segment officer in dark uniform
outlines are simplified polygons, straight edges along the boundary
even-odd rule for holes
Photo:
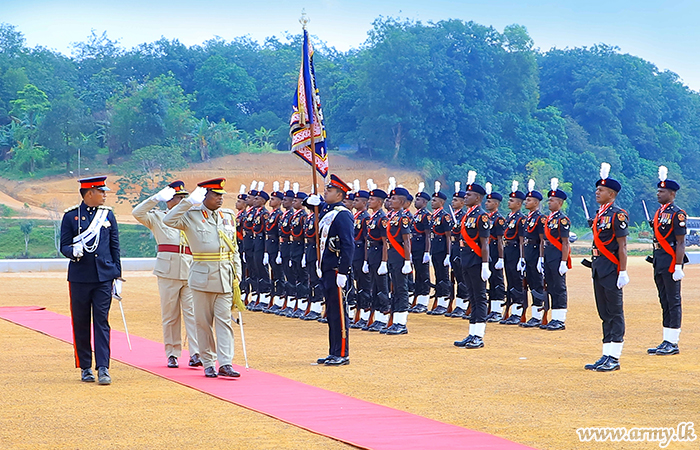
[[[368,207],[374,212],[367,221],[367,246],[362,271],[370,276],[372,306],[374,313],[372,324],[362,328],[363,331],[379,331],[387,325],[391,306],[388,287],[387,244],[386,228],[388,224],[388,220],[382,208],[387,195],[384,191],[375,187],[369,193]]]
[[[265,223],[265,253],[263,259],[263,265],[270,267],[271,283],[270,294],[272,298],[268,300],[263,312],[271,312],[275,302],[279,303],[279,299],[284,295],[284,278],[281,261],[278,262],[277,254],[280,254],[280,230],[282,219],[284,213],[281,208],[282,202],[284,199],[284,193],[279,190],[279,182],[275,181],[273,184],[273,191],[270,196],[270,204],[271,210]]]
[[[625,328],[622,288],[630,282],[627,272],[627,254],[626,243],[629,232],[627,212],[613,204],[621,188],[621,183],[609,177],[610,165],[603,162],[600,173],[601,177],[596,183],[595,200],[600,206],[591,224],[593,233],[592,260],[591,266],[595,299],[598,313],[603,323],[603,356],[595,363],[585,365],[585,369],[604,372],[619,370],[620,366],[619,359],[622,352]]]
[[[567,298],[566,273],[571,267],[569,236],[571,223],[569,218],[561,212],[563,203],[567,198],[567,194],[558,187],[559,182],[557,178],[551,178],[551,189],[548,193],[548,205],[551,212],[548,217],[544,229],[545,238],[544,247],[546,294],[551,297],[551,321],[545,325],[541,324],[540,328],[552,331],[564,330],[567,310]]]
[[[264,183],[259,181],[256,197],[253,204],[257,208],[253,217],[253,264],[255,268],[258,296],[256,304],[252,309],[254,311],[262,311],[269,306],[271,285],[269,271],[269,256],[266,251],[266,228],[269,216],[269,213],[265,206],[270,197],[268,193],[264,190]]]
[[[355,281],[356,273],[355,275],[352,265],[348,282],[344,293],[346,302],[347,302],[349,312],[348,314],[351,325],[355,323],[355,317],[357,310],[357,294],[355,286]],[[355,191],[352,191],[347,193],[346,197],[343,202],[344,206],[353,214],[353,207],[355,195]],[[354,180],[358,187],[359,190],[359,180]]]
[[[106,176],[80,179],[80,193],[83,199],[80,204],[66,210],[61,223],[61,253],[69,259],[68,274],[71,312],[76,366],[81,369],[81,380],[85,382],[94,382],[95,378],[92,371],[92,352],[90,323],[93,318],[94,352],[99,384],[111,384],[111,378],[108,371],[110,360],[110,327],[108,319],[113,293],[121,296],[121,267],[119,239],[117,222],[111,208],[104,206],[106,199],[106,192],[110,190],[105,184]]]
[[[681,302],[681,281],[684,276],[683,265],[685,258],[685,242],[687,213],[674,204],[676,193],[681,187],[678,183],[667,178],[668,169],[662,165],[659,169],[659,181],[657,185],[657,200],[661,205],[655,214],[651,224],[654,232],[654,245],[653,260],[654,278],[662,309],[663,331],[663,341],[655,348],[647,349],[648,354],[664,356],[678,354],[679,350],[678,346],[682,315]]]
[[[305,252],[302,261],[302,268],[305,272],[305,280],[307,284],[307,298],[298,299],[297,310],[292,317],[299,318],[303,320],[318,320],[322,318],[323,295],[323,289],[316,269],[317,265],[316,226],[314,207],[308,203],[308,196],[303,203],[309,210],[309,214],[306,216],[304,228],[305,246]]]
[[[248,196],[246,193],[246,185],[241,185],[238,197],[237,198],[235,207],[238,212],[236,216],[237,231],[236,233],[238,249],[244,249],[244,225],[245,215],[247,211],[247,205],[246,201]],[[242,267],[243,280],[241,280],[240,285],[243,302],[247,301],[247,296],[249,292],[249,287],[247,269],[246,264],[243,260],[241,261]]]
[[[430,265],[431,243],[431,214],[427,209],[428,202],[431,200],[431,196],[424,191],[424,183],[420,182],[418,191],[415,196],[415,206],[417,210],[413,217],[411,230],[412,234],[411,240],[412,260],[414,271],[415,280],[413,293],[415,298],[414,307],[409,310],[411,312],[426,312],[430,291]]]
[[[298,191],[298,183],[294,183],[293,189],[289,189],[289,183],[285,181],[284,198],[282,202],[282,206],[285,210],[281,218],[280,231],[280,251],[276,257],[276,262],[281,265],[284,277],[284,291],[277,300],[275,299],[273,306],[270,310],[271,313],[279,314],[292,299],[295,294],[295,285],[294,276],[290,262],[291,240],[291,228],[292,218],[295,212],[292,206],[295,194],[295,190]]]
[[[526,293],[523,286],[523,274],[525,270],[525,261],[523,256],[525,217],[521,212],[522,204],[526,198],[526,194],[518,189],[519,183],[515,179],[512,183],[511,192],[509,196],[508,205],[510,212],[506,219],[506,227],[504,231],[504,264],[507,286],[506,294],[510,305],[510,311],[506,310],[504,314],[511,313],[508,317],[500,321],[501,324],[512,325],[519,325],[522,315],[526,306]]]
[[[526,328],[534,328],[540,326],[544,312],[544,281],[543,277],[544,269],[544,250],[542,243],[544,236],[544,225],[547,218],[540,213],[540,203],[543,198],[542,194],[534,189],[536,183],[531,179],[528,184],[528,191],[524,205],[529,212],[525,220],[524,245],[525,273],[527,285],[532,295],[532,304],[531,319],[519,325]],[[523,315],[527,307],[527,291],[524,290],[525,300]]]
[[[313,206],[321,206],[320,211],[319,231],[321,238],[321,262],[320,266],[321,280],[326,301],[326,312],[329,331],[329,355],[325,358],[321,358],[316,362],[329,366],[337,366],[349,364],[348,333],[349,320],[347,314],[347,306],[342,297],[342,291],[346,286],[354,251],[353,222],[352,213],[343,205],[342,201],[351,188],[335,175],[331,173],[330,182],[325,188],[324,196],[328,203],[321,204],[321,198],[317,195],[313,195],[308,202]]]
[[[355,250],[353,254],[353,258],[352,271],[355,284],[356,300],[356,321],[350,325],[350,328],[362,328],[367,326],[371,312],[372,304],[370,274],[366,273],[362,270],[365,259],[365,250],[367,243],[368,221],[370,216],[367,210],[367,205],[369,198],[369,191],[357,189],[354,196],[353,205],[355,210],[354,219],[354,233]]]
[[[491,225],[489,219],[489,215],[481,207],[481,202],[486,193],[485,188],[475,182],[476,172],[469,170],[465,203],[467,210],[460,221],[461,247],[460,257],[464,280],[467,287],[468,296],[471,300],[472,306],[469,335],[464,339],[453,344],[459,347],[472,348],[480,348],[484,346],[483,340],[485,329],[488,306],[486,291],[486,283],[491,275],[489,267],[489,242]]]
[[[258,193],[257,189],[257,181],[254,180],[251,184],[251,190],[248,192],[246,200],[247,208],[243,218],[243,245],[241,255],[241,259],[242,263],[246,264],[247,272],[247,277],[244,281],[249,287],[249,292],[247,296],[247,308],[250,310],[255,307],[259,297],[257,294],[257,274],[254,262],[254,236],[253,227],[257,208],[254,204]]]
[[[288,297],[286,308],[278,314],[288,317],[292,317],[297,308],[297,300],[307,298],[308,285],[305,269],[301,267],[305,247],[304,228],[307,214],[303,206],[303,201],[307,198],[307,194],[300,191],[296,191],[292,202],[292,206],[294,211],[291,217],[290,224],[291,231],[290,236],[291,241],[289,259],[291,277],[290,282],[293,286],[293,297]]]
[[[505,288],[503,271],[504,265],[503,240],[503,236],[505,228],[505,220],[498,210],[502,200],[502,195],[492,191],[492,184],[487,182],[485,186],[486,196],[485,208],[488,213],[491,226],[491,232],[489,240],[489,253],[490,257],[489,266],[491,273],[489,280],[489,286],[488,295],[491,307],[491,311],[487,316],[487,322],[498,322],[503,319],[503,305],[505,297]]]
[[[390,217],[386,231],[389,247],[387,252],[388,268],[392,282],[391,309],[393,316],[392,325],[379,331],[383,334],[396,335],[408,333],[406,325],[407,321],[409,304],[408,293],[408,275],[412,272],[411,255],[411,217],[404,208],[410,193],[404,187],[397,187],[390,192],[392,208],[394,212]]]
[[[435,295],[437,304],[448,305],[451,287],[449,278],[450,250],[450,235],[452,227],[452,215],[444,209],[444,205],[447,198],[445,194],[440,191],[441,183],[438,181],[435,182],[435,191],[432,196],[431,201],[431,205],[433,212],[429,219],[430,241],[430,250],[433,268],[435,273]],[[416,305],[410,312],[421,313],[428,311],[429,297],[426,295],[416,296]]]

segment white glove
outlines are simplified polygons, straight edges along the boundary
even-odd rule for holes
[[[537,269],[538,273],[543,274],[544,272],[544,259],[543,257],[539,257],[537,263]]]
[[[266,253],[264,253],[262,262],[264,266],[269,264],[269,255],[266,251]]]
[[[72,245],[73,257],[77,259],[82,257],[84,253],[84,249],[82,241],[80,241]]]
[[[306,268],[306,256],[305,253],[302,257],[301,263],[301,267],[304,268]]]
[[[422,263],[424,264],[428,264],[430,261],[430,256],[429,252],[425,252],[423,255]]]
[[[114,279],[113,284],[112,294],[117,297],[121,297],[122,287],[122,283],[124,282],[120,279]]]
[[[246,252],[242,252],[241,255],[242,261],[243,263],[247,263],[245,253]]]
[[[336,279],[336,283],[338,287],[343,288],[346,286],[347,280],[347,275],[342,274],[338,273]]]
[[[521,272],[521,274],[525,272],[526,268],[526,263],[524,258],[519,258],[516,268],[517,271]]]
[[[627,271],[620,271],[618,276],[617,283],[617,288],[621,290],[624,286],[628,284],[630,280]]]
[[[558,270],[560,275],[562,276],[567,273],[569,269],[566,261],[561,261]]]
[[[405,261],[401,271],[402,271],[402,274],[408,274],[412,272],[412,266],[410,261]]]
[[[280,253],[279,251],[276,257],[275,262],[277,265],[281,265],[282,263],[281,251]]]
[[[316,194],[311,194],[307,199],[307,204],[311,205],[312,206],[316,206],[320,205],[321,201],[320,196]]]
[[[384,275],[388,273],[388,271],[387,262],[383,261],[382,261],[377,271],[377,274],[380,275]]]
[[[176,191],[171,187],[167,186],[154,195],[152,198],[157,201],[167,202],[171,200],[174,196]]]
[[[362,268],[362,272],[366,274],[369,274],[370,272],[369,265],[367,261],[364,261]]]
[[[443,262],[443,266],[448,267],[450,266],[450,255],[446,255],[446,256]]]
[[[291,259],[290,258],[288,265],[290,268],[293,266],[293,263]]]
[[[319,261],[316,261],[316,273],[318,277],[318,278],[322,278],[322,272],[321,270]]]
[[[495,264],[494,266],[496,270],[500,270],[503,269],[504,265],[504,260],[503,258],[499,258]]]
[[[674,281],[679,281],[684,278],[684,274],[683,270],[682,265],[675,265],[675,269],[673,274],[672,277]]]
[[[481,277],[482,281],[486,282],[490,278],[491,274],[489,267],[489,263],[487,262],[482,262]]]
[[[206,188],[198,186],[188,197],[187,199],[192,205],[196,206],[202,204],[205,198],[207,192]]]

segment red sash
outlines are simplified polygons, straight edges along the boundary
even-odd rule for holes
[[[392,235],[390,231],[391,226],[389,222],[387,229],[387,236],[391,246],[398,252],[401,257],[405,259],[405,253],[403,243],[399,243],[396,238],[399,236],[399,232],[401,227],[401,223],[400,222],[401,218],[399,218],[399,226],[396,235]]]
[[[655,215],[654,220],[654,230],[655,236],[659,244],[665,252],[671,256],[672,260],[669,269],[670,274],[675,272],[675,265],[676,255],[674,250],[668,242],[667,239],[673,230],[673,225],[665,237],[662,235],[659,229],[659,220],[660,214],[665,210],[668,205],[664,205],[663,207],[658,209]]]
[[[618,258],[611,252],[607,249],[606,244],[611,243],[614,236],[605,244],[599,237],[598,222],[599,217],[613,204],[611,203],[597,214],[592,229],[594,241],[596,247],[605,257],[616,265],[619,273],[620,269],[620,264]],[[614,227],[614,215],[611,223]]]
[[[479,235],[478,234],[478,228],[479,224],[477,224],[477,236],[473,239],[469,236],[464,226],[465,222],[471,211],[468,211],[463,217],[460,224],[460,232],[466,244],[480,257],[482,256],[482,251],[481,247],[478,242]]]
[[[553,236],[549,227],[550,226],[544,226],[545,236],[550,243],[556,247],[559,251],[563,253],[562,248],[563,250],[563,243],[558,239]],[[571,250],[569,247],[569,251],[567,257],[567,266],[570,270],[572,267],[571,254]]]

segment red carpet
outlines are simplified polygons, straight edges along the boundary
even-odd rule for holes
[[[375,449],[521,449],[531,448],[495,436],[436,421],[420,416],[364,401],[295,381],[274,374],[233,366],[243,375],[238,379],[206,379],[201,370],[169,369],[163,365],[163,344],[130,335],[133,351],[129,351],[124,333],[113,330],[111,342],[113,359],[249,409],[316,433],[362,448]],[[71,318],[37,307],[0,307],[0,318],[56,338],[72,344]],[[183,361],[187,361],[188,355],[182,354]]]

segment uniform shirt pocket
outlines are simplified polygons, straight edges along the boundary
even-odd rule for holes
[[[209,267],[201,265],[193,265],[191,269],[189,278],[188,282],[190,287],[196,289],[206,289],[208,285],[209,271]]]
[[[173,254],[160,252],[157,256],[154,268],[154,273],[157,275],[165,275],[169,274],[171,267],[171,261]]]

